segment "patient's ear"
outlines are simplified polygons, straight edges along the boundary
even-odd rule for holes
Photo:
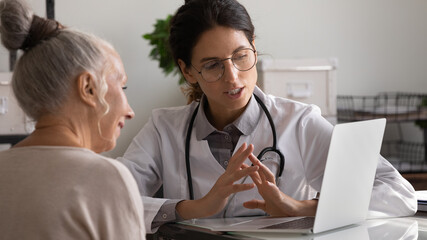
[[[96,86],[94,76],[88,72],[82,72],[77,78],[77,89],[78,95],[83,102],[91,106],[96,107],[98,100],[96,93]]]
[[[189,82],[194,84],[197,83],[197,80],[193,74],[190,67],[187,68],[186,64],[180,59],[178,59],[178,64],[185,79]]]

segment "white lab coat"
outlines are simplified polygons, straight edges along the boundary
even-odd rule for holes
[[[152,115],[148,122],[135,137],[121,160],[130,170],[137,181],[144,205],[146,229],[151,231],[151,222],[166,199],[189,199],[185,160],[185,140],[190,118],[197,104],[193,103],[186,106],[153,110]],[[264,94],[260,89],[256,88],[254,92],[261,99],[268,109],[274,121],[277,133],[277,145],[286,158],[285,166],[282,176],[278,181],[279,188],[286,194],[298,200],[312,199],[320,189],[331,135],[333,126],[321,116],[320,110],[317,106],[305,104]],[[417,203],[413,188],[392,166],[388,161],[381,157],[377,169],[373,192],[370,204],[369,217],[401,216],[415,214],[417,207]],[[193,129],[191,139],[190,158],[195,200],[207,194],[221,174],[225,171],[212,155],[207,140],[197,141]],[[245,142],[254,145],[255,156],[264,148],[272,145],[272,135],[270,126],[264,113],[261,109],[262,116],[251,135],[240,137],[236,149]],[[251,210],[243,207],[241,203],[256,198],[261,199],[255,187],[254,189],[239,193],[234,197],[227,210],[226,217],[237,216],[258,215],[265,214],[260,210]],[[153,195],[163,183],[164,199],[160,199],[148,197]],[[222,212],[212,217],[222,217]],[[252,181],[248,177],[247,182]],[[250,164],[249,159],[245,162]]]

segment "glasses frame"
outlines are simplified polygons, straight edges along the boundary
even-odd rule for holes
[[[217,79],[213,81],[207,81],[203,76],[202,71],[203,69],[199,71],[192,63],[190,63],[192,67],[196,70],[197,73],[201,75],[202,79],[207,82],[215,82],[222,78],[224,75],[225,71],[225,67],[223,63],[223,62],[230,59],[234,67],[238,70],[243,72],[251,70],[256,64],[257,60],[257,51],[251,48],[242,48],[232,54],[231,57],[217,60],[210,60],[212,61],[216,61],[222,63],[222,71],[221,76]],[[238,68],[235,64],[233,60],[233,56],[237,53],[243,50],[250,50],[254,53],[255,59],[254,63],[253,64],[251,67],[245,70],[242,70]],[[209,60],[208,62],[210,62]]]

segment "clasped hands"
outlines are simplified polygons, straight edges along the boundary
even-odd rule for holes
[[[254,148],[251,143],[248,147],[245,142],[231,158],[224,174],[221,175],[208,193],[200,199],[194,200],[186,200],[178,203],[176,208],[181,217],[185,219],[208,217],[217,213],[225,207],[230,196],[235,193],[248,190],[257,187],[258,191],[263,198],[262,200],[254,199],[245,202],[243,206],[250,209],[261,209],[272,216],[314,216],[317,206],[317,200],[305,200],[299,201],[283,193],[276,185],[274,174],[252,154]],[[246,176],[250,176],[254,183],[235,183]],[[247,158],[252,162],[252,167],[244,163]]]
[[[281,216],[285,217],[298,216],[314,216],[317,208],[317,200],[305,200],[299,201],[283,193],[277,186],[275,180],[275,175],[251,153],[248,157],[254,166],[258,166],[258,170],[250,173],[249,174],[256,186],[260,194],[263,198],[263,200],[259,200],[255,199],[245,202],[243,206],[250,209],[261,209],[272,216]],[[244,163],[242,163],[243,168],[246,167]],[[251,144],[248,148],[252,146]]]

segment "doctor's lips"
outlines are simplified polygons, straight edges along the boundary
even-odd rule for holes
[[[233,95],[237,94],[241,92],[243,88],[235,88],[237,89],[230,90],[226,93],[228,94],[231,95]]]
[[[124,126],[124,122],[119,122],[118,125],[120,128],[121,130]]]

